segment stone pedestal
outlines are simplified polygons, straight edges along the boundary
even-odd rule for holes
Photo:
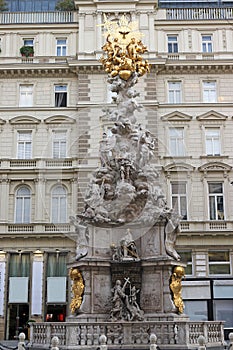
[[[173,303],[170,290],[169,283],[173,267],[181,264],[167,255],[164,245],[165,237],[165,222],[161,222],[151,227],[125,226],[121,228],[107,229],[97,228],[92,230],[90,240],[91,244],[96,243],[95,247],[88,246],[88,255],[84,258],[70,265],[69,267],[77,267],[82,274],[85,286],[82,305],[78,311],[76,317],[80,320],[84,321],[93,320],[109,321],[112,302],[112,290],[117,280],[121,281],[122,285],[127,278],[130,280],[131,286],[135,286],[138,291],[137,302],[140,307],[144,312],[144,319],[149,321],[157,318],[157,314],[164,315],[173,313],[177,315],[177,310]],[[124,257],[119,260],[113,260],[111,246],[113,242],[117,246],[129,228],[137,250],[138,258],[130,257]],[[72,323],[75,317],[71,317]],[[127,291],[128,286],[126,286],[126,295]]]

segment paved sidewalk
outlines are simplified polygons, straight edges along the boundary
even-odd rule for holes
[[[0,342],[0,346],[2,345],[4,347],[11,349],[15,349],[18,345],[18,341],[16,340],[1,340]]]

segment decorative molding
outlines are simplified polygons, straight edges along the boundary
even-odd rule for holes
[[[41,120],[38,119],[34,117],[30,116],[18,116],[16,117],[15,117],[10,120],[9,121],[10,124],[13,125],[25,124],[36,125],[41,123]]]
[[[228,117],[216,111],[212,110],[211,110],[207,112],[196,117],[198,118],[195,118],[199,121],[225,121]]]
[[[6,122],[6,121],[0,118],[0,126],[5,124]]]
[[[45,123],[48,124],[71,124],[75,123],[75,119],[73,119],[69,117],[62,115],[55,115],[50,117],[49,117],[44,120]]]
[[[189,115],[181,112],[179,111],[175,111],[173,112],[168,114],[161,117],[161,120],[166,121],[181,121],[188,122],[192,120],[192,116]]]
[[[195,167],[189,164],[184,163],[180,162],[181,163],[171,163],[163,167],[164,171],[167,172],[177,172],[179,171],[190,172],[195,170]]]
[[[30,64],[29,62],[27,68],[24,63],[23,68],[12,68],[12,66],[8,68],[0,69],[0,76],[5,77],[9,76],[15,78],[36,77],[41,76],[45,77],[56,76],[60,76],[67,77],[69,73],[73,73],[71,69],[67,66],[63,67],[58,63],[57,62],[58,66],[52,68],[47,65],[47,68],[43,67],[40,63],[38,63],[39,67],[37,65],[36,67],[34,63]]]
[[[171,163],[163,167],[163,169],[165,173],[167,178],[170,178],[172,172],[173,173],[186,173],[187,177],[190,177],[192,172],[196,171],[195,170],[195,167],[189,164],[184,163],[180,162],[181,163]]]
[[[224,176],[227,176],[227,173],[231,171],[232,169],[233,168],[229,165],[224,163],[218,162],[208,162],[199,167],[198,169],[200,172],[204,172],[204,173],[206,176],[208,172],[220,172],[224,173]]]

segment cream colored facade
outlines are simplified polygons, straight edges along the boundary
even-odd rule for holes
[[[0,28],[1,57],[0,66],[0,192],[0,270],[1,274],[0,325],[0,339],[14,337],[18,326],[22,327],[27,319],[48,320],[53,313],[56,321],[61,319],[69,314],[70,284],[68,276],[49,272],[50,259],[66,254],[68,261],[74,257],[76,246],[74,232],[69,217],[74,216],[83,209],[83,199],[90,176],[98,164],[98,143],[104,130],[111,127],[104,114],[103,107],[110,106],[111,96],[107,84],[107,78],[99,62],[104,41],[102,24],[104,13],[113,21],[125,13],[130,20],[137,20],[149,52],[144,55],[151,65],[151,72],[139,81],[137,88],[140,93],[139,101],[144,105],[144,111],[138,117],[138,121],[151,131],[158,141],[155,160],[164,168],[164,187],[169,205],[178,198],[179,204],[183,201],[187,216],[181,223],[181,232],[178,238],[177,247],[188,259],[189,273],[184,284],[184,296],[187,312],[195,319],[221,319],[229,316],[227,327],[233,327],[232,313],[233,307],[233,211],[233,170],[232,121],[233,113],[232,89],[233,83],[233,34],[231,22],[233,9],[211,10],[207,8],[192,10],[158,8],[153,1],[86,1],[76,1],[76,11],[72,13],[25,13],[23,18],[21,14],[2,13]],[[30,260],[29,272],[13,276],[14,269],[9,266],[12,255],[28,255]],[[58,285],[66,291],[58,301],[50,290],[49,281],[51,277],[59,278]],[[21,57],[19,50],[25,41],[32,40],[34,49],[34,57]],[[20,300],[14,295],[10,280],[23,285],[26,289]],[[59,108],[59,93],[66,94],[66,104]],[[174,192],[176,183],[183,184],[185,189],[178,193]],[[210,193],[211,184],[219,184],[217,193]],[[63,55],[58,55],[58,45],[66,46]],[[226,257],[224,261],[213,261],[212,256]],[[29,220],[23,216],[30,202]],[[209,43],[212,50],[203,53],[203,45],[209,50]],[[22,216],[16,216],[18,204]],[[17,192],[23,188],[30,191],[26,193]],[[217,151],[210,155],[212,148],[217,146]],[[178,46],[174,50],[174,38]],[[52,209],[55,204],[57,215]],[[20,316],[25,312],[25,320]],[[210,214],[210,202],[213,203]],[[23,202],[26,207],[19,206]]]

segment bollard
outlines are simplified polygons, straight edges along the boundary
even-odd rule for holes
[[[59,338],[56,336],[54,336],[51,341],[52,346],[51,349],[52,350],[59,350],[58,343],[59,345]]]
[[[157,336],[153,333],[151,333],[150,338],[150,350],[157,350],[158,348],[157,343],[156,345],[157,340]]]
[[[18,346],[17,350],[25,350],[25,339],[26,337],[24,333],[23,332],[19,334],[19,339]]]
[[[107,341],[107,337],[103,334],[99,337],[100,346],[100,350],[107,350],[107,344],[106,346]]]
[[[229,341],[230,341],[228,349],[233,350],[233,333],[229,333]]]
[[[200,335],[197,340],[199,345],[198,348],[198,350],[206,350],[206,347],[205,342],[206,344],[205,337],[201,335]]]

